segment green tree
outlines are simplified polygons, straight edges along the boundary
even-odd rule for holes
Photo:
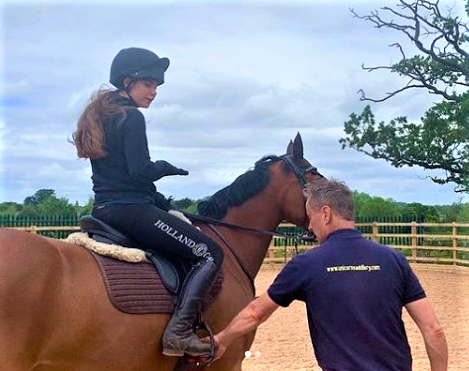
[[[15,215],[21,212],[23,205],[19,204],[15,202],[2,202],[4,203],[0,203],[0,215]]]
[[[53,197],[55,198],[55,191],[52,189],[41,189],[37,191],[34,195],[26,197],[24,201],[24,205],[38,205],[50,198]]]
[[[187,210],[191,205],[195,205],[196,201],[193,200],[189,198],[185,198],[177,200],[172,200],[172,202],[173,206],[180,210]]]
[[[70,215],[75,213],[75,207],[65,198],[57,198],[53,189],[40,189],[32,196],[25,197],[24,206],[21,212],[22,215],[29,216],[33,216],[42,215],[46,216],[65,215]]]
[[[429,222],[440,222],[440,215],[436,207],[424,205],[419,203],[410,203],[408,204],[404,204],[401,209],[401,215],[405,218],[410,218],[414,220]]]
[[[372,197],[368,194],[363,192],[355,191],[353,193],[353,197],[355,209],[355,216],[356,218],[360,217],[364,217],[363,209],[367,203],[369,203],[372,199]]]
[[[94,199],[91,195],[88,199],[87,203],[85,205],[81,206],[80,206],[77,201],[74,206],[75,213],[81,216],[85,215],[89,215],[91,214],[92,206],[93,208]]]
[[[461,205],[461,209],[456,218],[457,223],[458,222],[462,222],[466,223],[469,222],[469,203],[466,203]]]
[[[354,194],[355,214],[356,218],[367,218],[390,217],[397,217],[401,215],[399,206],[394,200],[381,198],[382,197],[371,196],[365,193],[355,191]]]
[[[460,215],[463,209],[463,205],[462,200],[460,197],[457,201],[450,205],[446,205],[436,206],[441,216],[441,221],[446,223],[458,221],[460,217],[459,215]]]
[[[404,47],[399,43],[392,44],[400,51],[401,61],[389,66],[362,67],[368,71],[387,70],[408,80],[403,87],[387,94],[381,99],[371,99],[362,91],[361,101],[382,102],[408,89],[425,89],[430,93],[440,96],[444,100],[434,104],[423,116],[420,123],[409,123],[406,117],[398,117],[386,123],[376,121],[370,106],[366,106],[361,114],[352,113],[344,125],[346,136],[339,140],[343,148],[350,147],[378,159],[384,159],[395,167],[416,166],[431,170],[439,169],[444,171],[444,175],[429,177],[438,184],[452,183],[456,184],[455,191],[469,192],[469,94],[466,90],[469,85],[469,56],[468,52],[469,34],[468,22],[469,4],[466,2],[464,15],[454,15],[450,9],[444,13],[438,1],[417,0],[411,1],[399,0],[395,7],[382,7],[380,11],[373,11],[368,15],[360,16],[352,9],[352,13],[358,18],[372,23],[378,29],[388,28],[404,34],[415,48],[416,53],[408,57]]]
[[[383,218],[392,217],[397,217],[401,215],[397,204],[394,200],[390,199],[386,199],[379,197],[373,197],[370,201],[362,207],[361,212],[363,217],[385,217]]]

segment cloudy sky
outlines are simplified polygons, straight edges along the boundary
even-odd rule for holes
[[[148,48],[171,60],[165,84],[158,89],[158,99],[145,111],[151,159],[164,159],[191,172],[188,177],[168,177],[157,182],[158,189],[167,196],[201,198],[212,194],[249,168],[261,157],[268,154],[283,154],[289,140],[300,131],[305,147],[305,156],[326,176],[344,180],[352,189],[397,201],[430,204],[451,204],[461,196],[453,192],[454,185],[439,186],[424,178],[432,174],[416,168],[395,169],[384,161],[372,159],[351,149],[342,150],[338,141],[343,135],[343,123],[352,112],[361,112],[365,104],[359,101],[358,90],[362,88],[371,96],[379,97],[406,82],[388,73],[367,73],[361,69],[361,64],[380,65],[398,62],[399,54],[390,44],[403,38],[400,34],[376,30],[369,24],[352,17],[350,7],[363,14],[396,1],[295,0],[179,1],[159,0],[143,1],[95,0],[91,2],[74,0],[48,1],[0,0],[1,28],[0,70],[2,74],[0,110],[0,202],[11,201],[21,202],[41,188],[53,188],[57,195],[84,204],[92,194],[89,162],[77,159],[74,147],[68,142],[76,126],[77,119],[92,92],[108,82],[110,62],[121,48],[135,46]],[[404,114],[416,122],[437,97],[413,90],[373,107],[378,119],[385,121]]]

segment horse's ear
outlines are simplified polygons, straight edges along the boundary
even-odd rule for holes
[[[293,159],[297,161],[302,160],[304,155],[302,139],[300,133],[297,133],[293,143],[293,150],[292,148],[293,155]]]
[[[286,154],[293,155],[293,146],[294,146],[292,141],[291,139],[287,147]]]

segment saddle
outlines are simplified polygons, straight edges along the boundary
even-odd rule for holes
[[[110,300],[115,307],[121,311],[133,314],[158,313],[173,313],[177,302],[177,297],[184,281],[191,267],[180,260],[170,260],[153,250],[146,250],[145,255],[148,262],[132,263],[104,256],[90,251],[100,268]],[[138,244],[130,238],[119,231],[91,215],[81,217],[80,229],[94,240],[100,243],[118,245],[131,248],[139,248]],[[202,312],[208,309],[215,299],[221,289],[223,278],[221,270],[202,304]]]

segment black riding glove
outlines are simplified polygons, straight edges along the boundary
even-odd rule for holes
[[[188,171],[181,168],[176,167],[168,162],[164,160],[158,160],[160,161],[155,161],[155,167],[156,167],[160,170],[163,175],[161,176],[180,175],[188,175],[189,173]]]
[[[160,192],[156,192],[155,197],[155,205],[159,208],[163,210],[168,211],[172,209],[173,207],[172,208],[171,202],[172,198],[167,198],[162,194]]]

